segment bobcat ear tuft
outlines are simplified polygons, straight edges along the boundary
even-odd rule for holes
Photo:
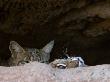
[[[51,52],[54,45],[54,40],[51,41],[46,45],[42,48],[43,51],[47,53],[50,53]]]
[[[15,41],[10,41],[9,50],[12,52],[10,53],[17,52],[23,52],[25,50]]]

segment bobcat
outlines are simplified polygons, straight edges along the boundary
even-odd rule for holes
[[[69,57],[66,59],[57,59],[50,63],[50,64],[53,68],[57,68],[61,69],[70,68],[82,67],[86,67],[87,65],[84,64],[84,60],[80,57]]]
[[[64,51],[63,49],[63,55],[61,56],[64,56],[60,59],[56,59],[52,62],[50,64],[53,68],[57,68],[62,69],[69,68],[82,67],[86,67],[88,65],[85,65],[84,60],[80,57],[70,57],[67,53],[68,49],[67,51],[67,47]]]
[[[44,63],[49,63],[50,56],[50,52],[51,52],[54,45],[54,41],[55,40],[51,41],[41,49],[33,48],[25,48],[21,47],[18,43],[14,41],[10,41],[9,49],[11,52],[11,57],[10,57],[8,62],[9,64],[9,66],[13,66],[24,65],[26,63],[28,63],[32,61],[36,61]]]

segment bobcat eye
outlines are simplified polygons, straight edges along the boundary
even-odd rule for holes
[[[25,61],[25,63],[29,63],[29,61]]]
[[[57,67],[61,69],[65,69],[66,67],[66,65],[64,64],[57,64]]]
[[[20,65],[22,65],[30,62],[28,61],[21,61],[17,64]]]
[[[63,69],[67,68],[66,67],[66,66],[59,65],[58,68]]]

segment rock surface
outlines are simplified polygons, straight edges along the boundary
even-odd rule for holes
[[[110,82],[110,65],[101,65],[85,67],[81,67],[68,69],[54,69],[49,65],[48,65],[41,63],[36,62],[32,62],[32,63],[24,65],[24,66],[7,67],[0,67],[0,82]]]

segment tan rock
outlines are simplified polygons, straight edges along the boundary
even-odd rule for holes
[[[26,64],[25,66],[21,66],[9,67],[0,67],[0,82],[110,82],[110,65],[101,65],[85,67],[81,67],[68,69],[55,69],[48,65],[42,63],[34,62],[32,63]]]

